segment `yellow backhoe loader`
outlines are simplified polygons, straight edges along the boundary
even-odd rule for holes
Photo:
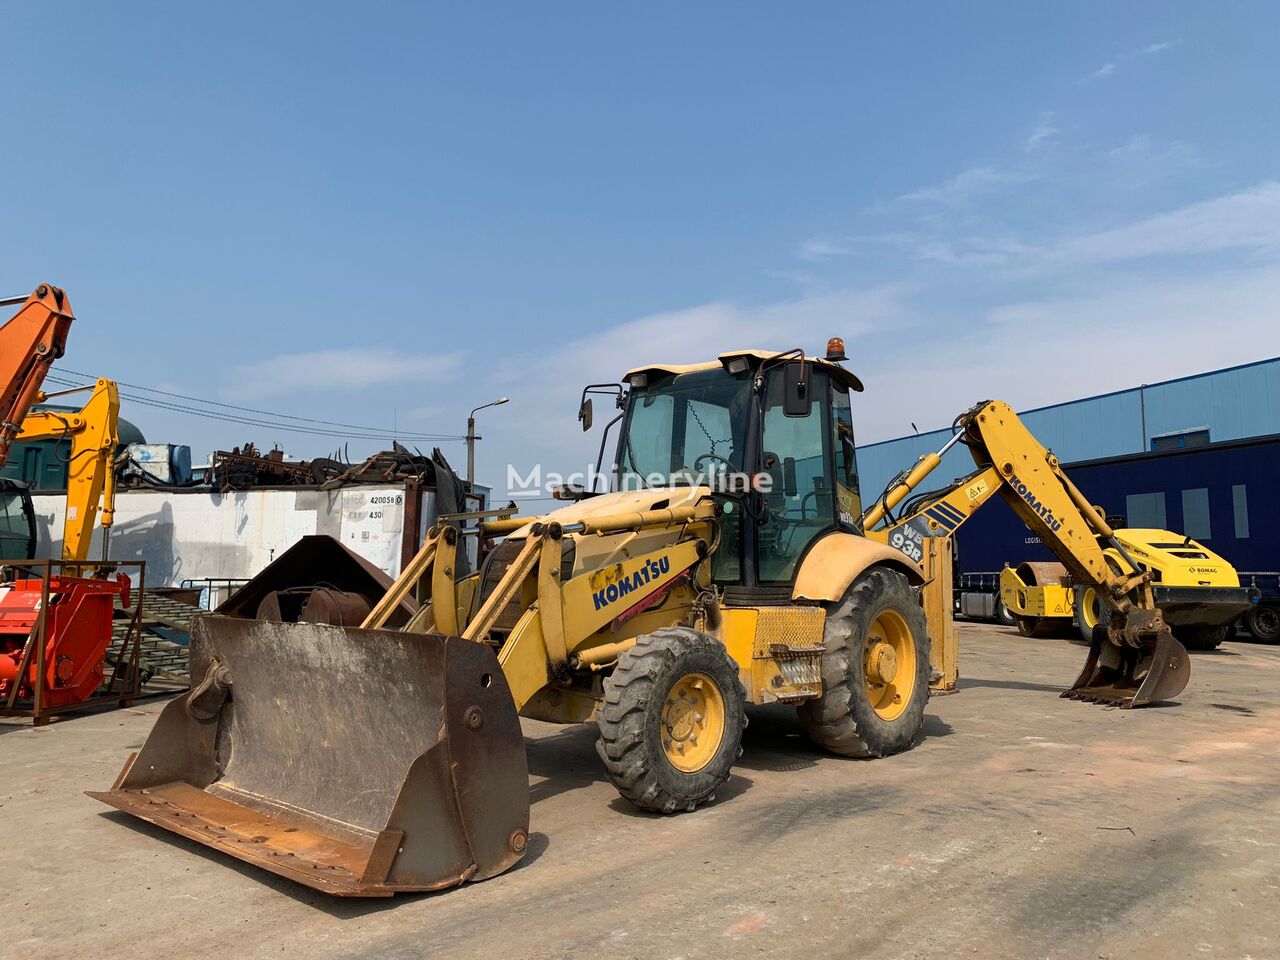
[[[1175,696],[1187,683],[1189,663],[1152,602],[1149,577],[1137,568],[1114,570],[1103,558],[1113,533],[1004,403],[983,402],[958,418],[954,442],[969,446],[978,470],[895,517],[892,512],[941,459],[930,454],[864,511],[856,472],[850,394],[863,386],[844,365],[843,343],[833,339],[824,358],[739,350],[702,364],[638,366],[606,392],[616,400],[620,428],[611,493],[563,488],[571,503],[544,516],[489,520],[481,535],[497,542],[474,574],[462,573],[463,534],[453,526],[433,526],[422,550],[355,629],[307,609],[338,608],[277,590],[262,600],[273,622],[214,614],[197,622],[191,647],[193,691],[166,707],[140,753],[130,757],[111,790],[90,796],[168,829],[330,894],[364,896],[440,888],[496,875],[521,858],[529,835],[527,772],[518,717],[598,724],[598,755],[619,792],[640,809],[672,814],[712,800],[738,757],[748,704],[794,703],[815,742],[844,757],[885,757],[908,749],[918,739],[930,687],[955,684],[949,597],[935,575],[957,519],[999,493],[1081,581],[1106,592],[1111,620],[1067,695],[1131,707]],[[593,399],[585,392],[578,418],[590,429]],[[308,575],[313,586],[331,580],[319,564]]]

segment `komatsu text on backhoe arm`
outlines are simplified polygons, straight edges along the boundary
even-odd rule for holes
[[[1000,401],[983,401],[955,419],[953,437],[940,451],[923,456],[914,467],[895,478],[862,518],[866,535],[889,544],[919,562],[925,537],[948,537],[997,492],[1064,565],[1074,582],[1091,586],[1107,599],[1111,614],[1109,623],[1095,631],[1086,665],[1063,696],[1133,707],[1172,698],[1185,688],[1191,671],[1187,652],[1172,634],[1154,600],[1150,574],[1132,558],[1103,517],[1071,481],[1056,458],[1028,430],[1008,404]],[[941,462],[943,456],[957,443],[967,446],[978,468],[942,489],[906,499]],[[1104,545],[1112,548],[1128,565],[1126,570],[1104,556]],[[891,511],[905,500],[902,511],[895,517]]]

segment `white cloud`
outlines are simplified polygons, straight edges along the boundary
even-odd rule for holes
[[[1145,165],[1155,162],[1180,161],[1183,165],[1196,162],[1197,158],[1196,151],[1186,141],[1172,140],[1156,143],[1150,135],[1141,132],[1131,136],[1122,143],[1107,151],[1107,157],[1112,160],[1135,161]]]
[[[1046,259],[1059,264],[1120,261],[1162,255],[1203,254],[1235,249],[1269,250],[1280,246],[1280,182],[1265,181],[1253,187],[1230,195],[1199,202],[1122,226],[1061,241],[1048,250]]]
[[[908,356],[892,351],[861,373],[868,389],[856,405],[861,444],[904,435],[911,420],[924,430],[942,427],[968,405],[991,395],[1025,409],[1247,362],[1280,353],[1276,304],[1280,303],[1280,265],[1270,264],[1256,268],[1218,271],[1177,279],[1118,281],[1069,298],[1018,301],[987,311],[988,324],[977,318],[965,325],[965,338],[924,338]],[[904,382],[928,383],[930,387],[904,396],[899,387]]]
[[[1054,124],[1055,113],[1051,111],[1044,111],[1039,119],[1023,142],[1023,149],[1027,152],[1033,152],[1050,142],[1060,131]]]
[[[949,207],[963,206],[1004,185],[1033,179],[1029,174],[987,165],[970,167],[939,185],[921,188],[901,195],[898,199],[903,201],[933,203]]]
[[[847,245],[825,238],[815,237],[804,241],[800,246],[798,253],[802,259],[811,260],[820,260],[832,257],[849,255],[851,251]]]
[[[913,237],[903,245],[916,259],[954,266],[1000,268],[1005,276],[1059,272],[1086,265],[1106,264],[1158,257],[1205,255],[1235,250],[1263,256],[1280,250],[1280,182],[1266,181],[1239,192],[1198,202],[1102,230],[1072,234],[1030,243],[1011,235],[949,235],[944,228],[931,237]]]
[[[1120,53],[1114,61],[1105,63],[1091,73],[1081,79],[1079,83],[1087,83],[1111,76],[1116,69],[1118,62],[1127,61],[1140,56],[1147,56],[1163,52],[1180,44],[1181,40],[1172,40],[1151,43],[1134,51]]]
[[[1037,249],[1011,237],[997,238],[974,237],[954,241],[940,240],[919,243],[914,250],[914,254],[918,259],[954,265],[991,266],[1005,265],[1015,260],[1031,258],[1041,252]]]
[[[914,325],[915,317],[903,303],[907,290],[892,285],[863,290],[849,290],[755,306],[715,302],[643,317],[602,328],[585,336],[549,348],[544,355],[509,360],[495,371],[490,388],[511,394],[512,404],[495,413],[485,426],[486,441],[480,448],[481,475],[503,483],[508,462],[525,473],[535,462],[550,470],[578,470],[597,457],[603,426],[612,416],[596,398],[595,428],[585,438],[574,417],[582,387],[588,383],[617,381],[628,368],[656,363],[704,362],[732,349],[786,349],[801,346],[811,353],[822,349],[831,335],[845,337],[856,371],[867,365],[857,363],[858,337],[879,331],[892,331]]]
[[[304,395],[324,392],[356,390],[373,386],[416,381],[426,385],[451,379],[461,371],[463,356],[459,353],[436,355],[413,354],[380,347],[350,347],[281,355],[237,366],[231,372],[223,394],[230,399],[262,399],[270,397]]]

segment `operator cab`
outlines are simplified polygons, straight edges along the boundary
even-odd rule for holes
[[[723,542],[714,554],[713,579],[727,589],[788,593],[800,559],[819,535],[837,528],[856,533],[861,509],[849,391],[863,389],[859,380],[836,362],[844,359],[842,342],[832,341],[826,361],[804,356],[800,349],[780,354],[757,351],[726,353],[713,362],[683,366],[651,366],[629,370],[613,476],[613,489],[623,491],[680,486],[708,486],[722,506],[720,532]]]
[[[6,478],[0,478],[0,563],[33,559],[35,555],[37,533],[31,496],[25,484]]]

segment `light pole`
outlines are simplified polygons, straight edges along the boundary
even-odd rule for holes
[[[478,438],[475,433],[475,423],[474,416],[478,411],[491,407],[508,403],[510,398],[504,396],[494,401],[474,408],[469,415],[467,425],[467,483],[469,491],[474,486],[474,465],[475,443]]]

